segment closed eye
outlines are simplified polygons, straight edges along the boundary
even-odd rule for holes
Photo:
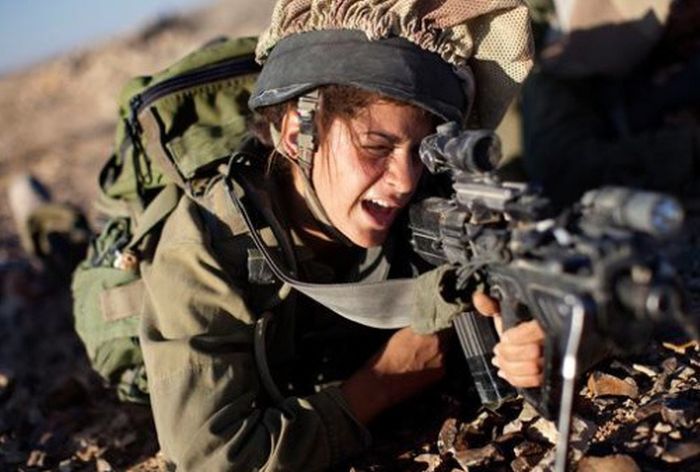
[[[384,145],[362,145],[362,150],[370,157],[376,158],[380,158],[384,157],[388,155],[393,151],[393,147]]]

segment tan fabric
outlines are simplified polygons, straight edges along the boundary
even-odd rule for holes
[[[522,0],[325,0],[280,0],[275,7],[270,28],[260,38],[257,49],[258,60],[263,63],[269,52],[280,39],[292,34],[310,31],[333,29],[355,29],[364,31],[369,39],[379,39],[394,36],[404,37],[424,49],[438,54],[445,60],[458,68],[472,68],[476,82],[476,101],[470,121],[480,126],[495,127],[502,117],[509,103],[531,68],[532,45],[529,24],[528,9]]]

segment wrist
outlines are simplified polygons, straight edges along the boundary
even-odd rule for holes
[[[366,425],[376,416],[391,405],[391,398],[387,388],[379,375],[370,368],[365,367],[359,370],[343,383],[340,389],[342,394],[352,413],[359,422]]]

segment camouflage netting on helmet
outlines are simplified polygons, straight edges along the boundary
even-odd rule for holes
[[[471,67],[476,81],[475,105],[469,122],[480,126],[496,127],[506,108],[531,68],[532,49],[527,6],[520,0],[280,0],[275,7],[270,27],[260,38],[257,49],[257,58],[262,63],[278,41],[292,34],[322,30],[345,29],[362,30],[371,41],[399,35],[426,50],[437,54],[457,68]]]

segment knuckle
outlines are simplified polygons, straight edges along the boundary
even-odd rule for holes
[[[528,359],[538,359],[541,355],[541,348],[539,344],[531,344],[525,348],[525,352],[523,354],[524,357]]]

